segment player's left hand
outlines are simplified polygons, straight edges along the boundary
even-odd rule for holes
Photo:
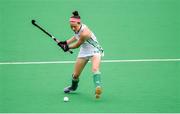
[[[59,46],[61,47],[64,52],[67,52],[69,49],[69,47],[66,41],[61,41],[63,42],[59,42],[58,45]]]

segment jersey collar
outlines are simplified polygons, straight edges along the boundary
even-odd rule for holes
[[[82,25],[81,23],[80,29],[76,32],[74,33],[78,34],[82,27]]]

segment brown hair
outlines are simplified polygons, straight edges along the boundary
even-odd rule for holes
[[[73,16],[70,17],[72,18],[80,19],[81,18],[78,12],[79,11],[74,11],[72,12]],[[76,22],[79,24],[80,24],[80,22]]]
[[[72,12],[73,16],[70,17],[74,18],[80,19],[80,17],[78,11],[74,11]]]

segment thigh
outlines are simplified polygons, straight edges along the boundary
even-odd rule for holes
[[[79,77],[81,73],[88,61],[88,59],[84,58],[77,58],[74,69],[74,75],[75,77]]]

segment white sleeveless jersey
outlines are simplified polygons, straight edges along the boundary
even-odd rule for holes
[[[101,46],[99,44],[96,38],[96,37],[92,31],[91,34],[90,38],[89,38],[82,44],[81,45],[80,51],[78,57],[85,57],[92,56],[98,53],[102,55],[103,55],[103,50]],[[81,24],[81,27],[79,31],[77,31],[79,32],[74,34],[76,35],[74,35],[77,40],[81,39],[80,38],[81,31],[82,33],[84,29],[88,27],[84,24]]]

